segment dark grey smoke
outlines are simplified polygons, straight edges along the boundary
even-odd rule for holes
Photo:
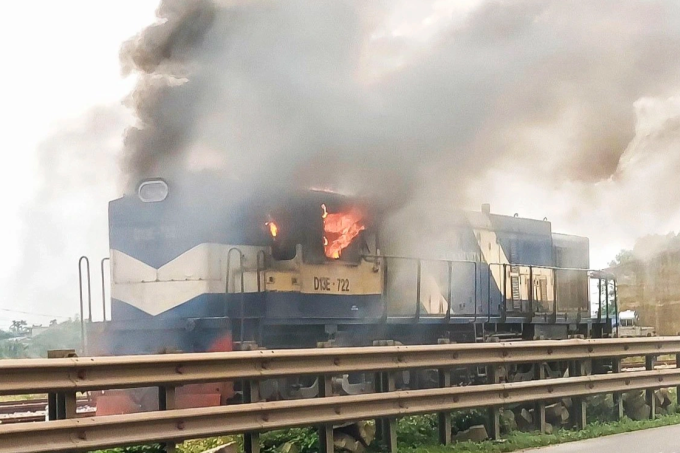
[[[635,135],[635,102],[644,97],[665,98],[677,93],[680,74],[680,2],[623,0],[582,1],[480,1],[464,20],[439,20],[439,29],[424,40],[389,32],[396,16],[416,28],[435,13],[435,2],[374,2],[339,0],[260,2],[227,2],[164,0],[159,9],[160,21],[123,46],[122,59],[127,68],[142,75],[131,101],[140,123],[127,133],[125,163],[130,185],[142,177],[176,175],[195,168],[217,168],[228,178],[261,185],[270,183],[333,188],[396,198],[404,196],[464,203],[468,186],[489,171],[513,166],[531,169],[522,175],[556,186],[570,180],[591,185],[616,175],[624,152]]]

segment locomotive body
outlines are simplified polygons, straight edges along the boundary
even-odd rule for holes
[[[420,221],[413,221],[418,214],[410,212],[391,217],[372,208],[368,202],[325,192],[247,192],[205,180],[185,187],[160,180],[144,181],[136,192],[109,203],[112,318],[101,325],[93,325],[88,339],[90,354],[140,354],[167,351],[224,351],[254,347],[274,348],[315,347],[319,345],[366,346],[381,340],[415,344],[486,341],[491,337],[524,339],[563,338],[573,334],[600,337],[612,332],[609,320],[591,316],[589,281],[600,276],[589,271],[588,239],[552,233],[550,222],[491,214],[487,208],[478,213],[443,209],[432,222],[424,213]]]

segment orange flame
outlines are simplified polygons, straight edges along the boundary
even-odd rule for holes
[[[329,258],[338,259],[345,248],[350,245],[353,240],[359,233],[365,229],[362,213],[358,210],[353,208],[347,212],[335,213],[328,213],[326,206],[322,203],[322,218],[324,221],[324,247],[325,255]]]
[[[265,225],[269,227],[270,233],[272,237],[272,238],[276,238],[278,234],[278,227],[276,223],[272,221],[268,222],[267,221]]]

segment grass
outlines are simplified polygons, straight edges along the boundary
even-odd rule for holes
[[[627,419],[615,422],[595,422],[588,425],[585,430],[579,431],[561,429],[550,435],[544,435],[537,433],[513,432],[506,435],[502,441],[487,441],[479,443],[466,442],[445,446],[437,445],[435,416],[425,416],[407,417],[398,421],[398,438],[399,452],[406,453],[504,453],[565,443],[671,425],[680,424],[680,413],[659,417],[653,420],[634,421]],[[286,442],[294,442],[301,453],[310,453],[318,451],[318,440],[314,430],[310,428],[303,428],[270,432],[261,435],[262,453],[275,453]],[[203,440],[188,441],[178,447],[179,453],[198,453],[235,440],[242,446],[241,438],[237,435]],[[162,453],[160,446],[151,446],[122,448],[108,450],[98,453]],[[462,417],[472,423],[477,422],[475,413],[468,413]],[[374,446],[371,451],[380,453],[381,448]]]
[[[426,445],[414,446],[400,446],[400,452],[417,453],[505,453],[509,452],[595,438],[605,436],[671,425],[680,424],[680,414],[673,414],[652,420],[636,421],[625,419],[621,421],[608,423],[591,423],[583,431],[560,430],[550,435],[542,435],[538,433],[527,433],[515,432],[508,435],[500,442],[489,441],[478,443],[465,442],[448,446]]]

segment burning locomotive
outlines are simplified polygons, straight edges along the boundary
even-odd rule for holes
[[[590,283],[610,283],[611,277],[589,269],[589,239],[553,233],[550,222],[492,214],[486,205],[481,212],[437,211],[437,223],[424,218],[414,222],[414,213],[402,213],[413,227],[404,232],[404,218],[394,217],[365,200],[323,191],[263,192],[244,190],[202,177],[199,184],[172,184],[160,179],[142,181],[135,192],[109,203],[111,299],[110,320],[89,324],[88,353],[103,355],[146,354],[167,351],[197,352],[265,348],[306,348],[324,346],[368,346],[376,344],[425,344],[491,341],[495,339],[561,339],[573,335],[600,337],[612,334],[609,300],[600,298],[597,312],[591,312]]]

